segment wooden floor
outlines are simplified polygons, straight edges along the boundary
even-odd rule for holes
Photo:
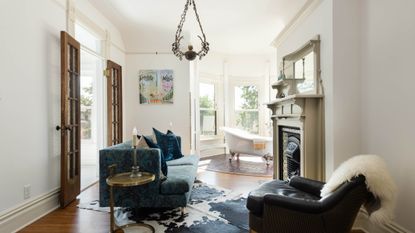
[[[64,209],[58,209],[47,215],[18,232],[33,233],[46,233],[50,232],[55,233],[97,233],[108,232],[109,228],[109,214],[94,211],[79,209],[76,207],[79,202],[87,202],[99,199],[98,190],[98,183],[83,191],[77,200]],[[246,192],[253,189],[264,182],[272,178],[247,176],[227,174],[208,171],[201,167],[198,172],[198,179],[206,183],[219,186],[239,192]],[[360,231],[353,231],[353,233],[364,233]]]

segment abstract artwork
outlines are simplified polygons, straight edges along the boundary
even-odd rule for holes
[[[173,103],[174,85],[174,81],[173,70],[169,70],[139,70],[139,84],[140,100],[140,104],[162,104],[166,103],[171,104]]]

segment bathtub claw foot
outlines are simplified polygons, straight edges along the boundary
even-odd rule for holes
[[[230,163],[236,154],[235,152],[231,151],[230,152],[229,161]]]
[[[270,164],[270,161],[274,160],[273,159],[272,155],[268,153],[269,154],[264,155],[263,158],[265,160],[267,168]]]

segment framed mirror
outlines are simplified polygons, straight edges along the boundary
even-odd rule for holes
[[[287,55],[283,57],[283,62],[282,70],[283,76],[290,86],[291,93],[300,94],[322,94],[322,91],[320,79],[320,40],[318,35],[316,38],[309,41],[303,46],[296,51]]]

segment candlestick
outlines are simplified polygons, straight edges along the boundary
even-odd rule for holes
[[[139,166],[137,164],[137,153],[136,146],[133,146],[133,150],[132,154],[133,162],[132,170],[130,176],[131,178],[140,177],[142,176],[141,172],[139,172]]]
[[[137,127],[134,127],[132,133],[132,145],[134,148],[137,144],[137,140],[138,132],[136,128]]]
[[[137,155],[136,148],[134,145],[133,150],[133,166],[136,167],[137,165]]]
[[[136,128],[136,127],[133,128],[132,137],[132,150],[133,148],[132,156],[133,164],[131,173],[130,177],[132,178],[136,177],[140,177],[141,175],[141,173],[139,171],[139,167],[137,164],[137,150],[136,152],[137,140],[138,132]]]

